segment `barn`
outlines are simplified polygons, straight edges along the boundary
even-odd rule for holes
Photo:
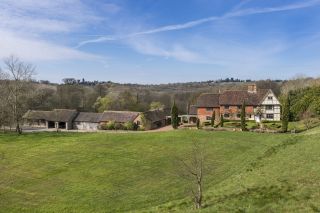
[[[170,117],[170,109],[163,109],[159,110],[152,110],[142,113],[144,118],[146,122],[145,127],[146,130],[150,130],[160,128],[169,124],[170,124],[170,120],[169,122],[168,117]]]
[[[139,124],[140,120],[140,114],[139,112],[125,111],[106,111],[102,113],[102,115],[100,121],[101,124],[111,122],[109,121],[113,121],[117,123],[121,123],[123,124],[127,122],[133,122]]]
[[[73,122],[76,117],[78,113],[76,110],[60,109],[55,109],[52,111],[47,111],[29,110],[23,117],[23,118],[27,124],[36,126],[45,127],[49,129],[52,128],[69,130],[73,128]]]
[[[73,128],[79,130],[98,130],[99,125],[102,117],[103,113],[95,113],[85,112],[81,112],[77,114],[79,115],[75,118],[73,125]]]

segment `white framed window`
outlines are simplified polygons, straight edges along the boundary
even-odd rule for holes
[[[273,110],[274,108],[274,106],[272,105],[267,105],[266,108],[266,110]]]
[[[273,96],[268,96],[268,100],[273,100]]]
[[[274,119],[274,114],[266,114],[266,118],[269,119]]]
[[[224,106],[224,109],[229,109],[229,106]]]

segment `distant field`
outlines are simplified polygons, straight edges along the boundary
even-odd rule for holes
[[[36,133],[19,136],[12,134],[0,134],[0,212],[90,212],[159,211],[166,212],[173,210],[184,212],[192,210],[192,205],[185,191],[186,183],[176,176],[176,158],[184,156],[191,148],[192,140],[198,140],[206,143],[206,149],[209,156],[207,162],[213,169],[206,179],[204,212],[221,211],[240,211],[244,209],[254,212],[258,211],[275,212],[280,210],[289,211],[297,209],[310,211],[320,208],[318,203],[320,196],[319,138],[320,134],[316,128],[309,134],[305,133],[294,136],[281,134],[259,134],[244,132],[212,132],[183,130],[168,132],[133,134],[82,133]]]

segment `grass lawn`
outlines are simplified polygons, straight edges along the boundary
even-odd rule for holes
[[[320,175],[319,156],[317,152],[320,148],[319,139],[320,133],[314,128],[312,134],[299,134],[295,136],[284,134],[259,134],[247,132],[212,132],[192,130],[181,130],[169,132],[120,134],[96,133],[36,133],[19,136],[12,134],[0,134],[0,212],[88,212],[161,211],[166,212],[173,210],[184,212],[192,210],[192,205],[185,191],[186,183],[177,176],[176,171],[177,166],[175,162],[177,157],[183,157],[190,150],[193,140],[205,142],[207,152],[209,156],[206,162],[213,168],[205,181],[205,205],[204,212],[221,211],[227,212],[248,209],[254,212],[258,210],[276,210],[293,210],[294,207],[303,210],[310,210],[318,208]]]

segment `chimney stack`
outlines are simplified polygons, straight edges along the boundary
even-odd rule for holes
[[[257,93],[257,88],[256,84],[249,84],[248,87],[248,92],[251,93]]]

